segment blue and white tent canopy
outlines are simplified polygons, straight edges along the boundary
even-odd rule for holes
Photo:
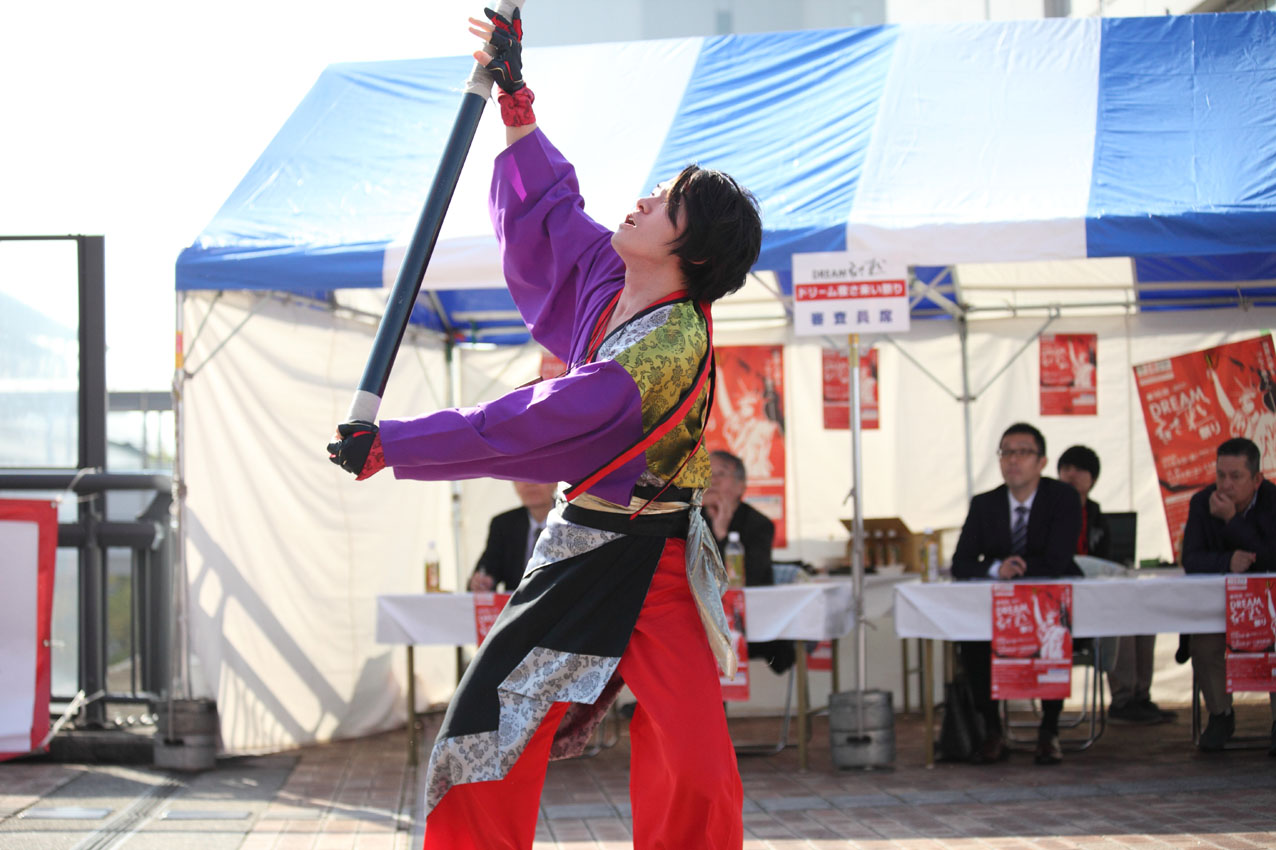
[[[1139,19],[1059,19],[796,32],[529,49],[525,61],[541,127],[576,165],[590,214],[604,223],[621,221],[636,199],[690,161],[729,172],[758,194],[766,232],[757,270],[778,272],[783,287],[793,252],[848,250],[897,259],[932,277],[923,267],[1113,257],[1135,257],[1130,273],[1139,307],[1196,293],[1199,281],[1224,281],[1254,298],[1276,293],[1276,13],[1261,12]],[[260,289],[310,294],[392,283],[452,125],[471,59],[460,57],[331,66],[178,264],[177,289]],[[488,114],[481,125],[425,280],[445,315],[423,305],[416,320],[492,334],[521,325],[505,292],[485,202],[492,158],[504,144],[499,118]],[[1142,288],[1147,281],[1183,284]]]

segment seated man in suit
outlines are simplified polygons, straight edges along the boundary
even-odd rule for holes
[[[1081,527],[1081,505],[1076,491],[1069,485],[1041,475],[1047,464],[1045,439],[1034,426],[1017,422],[1004,431],[998,449],[1003,485],[973,497],[952,561],[952,575],[959,580],[981,579],[1052,578],[1082,575],[1073,560]],[[985,738],[975,761],[988,762],[1001,760],[1007,755],[1001,730],[998,702],[991,700],[991,645],[987,642],[960,642],[959,649],[977,708],[985,720]],[[1062,708],[1062,700],[1043,700],[1035,761],[1039,764],[1058,764],[1063,759],[1058,734],[1058,718]]]
[[[556,484],[514,481],[514,487],[522,506],[497,515],[491,521],[486,545],[469,582],[469,590],[475,592],[494,591],[499,584],[505,591],[512,591],[520,582],[536,541],[545,526],[546,518],[554,503]]]
[[[747,486],[747,470],[740,458],[724,450],[714,450],[710,455],[712,478],[702,500],[704,514],[717,542],[719,551],[723,553],[730,531],[738,532],[744,551],[746,586],[774,585],[771,554],[774,537],[774,524],[769,518],[742,500]],[[770,667],[777,673],[784,673],[796,660],[794,644],[791,640],[749,644],[749,658],[766,658]]]
[[[1260,450],[1253,441],[1239,436],[1221,443],[1216,452],[1216,482],[1192,496],[1182,544],[1182,564],[1186,573],[1276,573],[1276,485],[1262,478]],[[1235,720],[1231,694],[1226,690],[1225,634],[1191,634],[1189,642],[1193,670],[1210,716],[1197,744],[1202,751],[1220,751],[1234,732]],[[1276,756],[1276,693],[1271,694],[1273,718],[1269,755]]]
[[[1112,695],[1108,715],[1111,719],[1140,724],[1153,724],[1174,721],[1175,712],[1163,710],[1149,698],[1154,665],[1155,635],[1126,635],[1118,638],[1115,662],[1107,675]],[[1090,499],[1089,495],[1099,476],[1100,462],[1096,452],[1084,445],[1075,445],[1064,451],[1057,462],[1058,479],[1076,488],[1082,505],[1082,526],[1077,542],[1076,553],[1111,560],[1111,538],[1107,522],[1098,503]]]

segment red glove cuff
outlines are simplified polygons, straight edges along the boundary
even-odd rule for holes
[[[498,97],[503,122],[506,126],[513,127],[525,126],[535,123],[536,119],[532,107],[534,95],[530,87],[525,85],[513,94],[503,93]]]
[[[361,481],[368,478],[385,467],[386,463],[384,457],[382,444],[378,433],[374,438],[373,442],[370,447],[369,452],[362,470],[358,476],[356,476],[356,481]]]

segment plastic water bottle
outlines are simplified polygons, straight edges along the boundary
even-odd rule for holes
[[[427,593],[441,592],[440,575],[440,561],[434,541],[429,541],[424,567],[425,573],[425,589]]]
[[[729,585],[733,587],[745,587],[744,549],[738,531],[730,531],[724,552],[724,561],[728,576]]]

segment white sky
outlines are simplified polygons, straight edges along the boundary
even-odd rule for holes
[[[6,5],[0,40],[0,234],[100,234],[106,237],[108,384],[112,389],[162,389],[171,383],[175,264],[177,254],[194,240],[327,65],[338,62],[465,54],[473,50],[464,19],[482,9],[482,0],[307,0],[224,0],[216,4],[136,0],[108,3],[67,0],[61,3],[21,2]],[[961,18],[1040,13],[1037,0],[888,0],[888,19],[899,22]],[[1181,12],[1190,0],[1108,0],[1108,13],[1158,14],[1166,4]],[[542,0],[570,17],[571,0]],[[613,40],[619,35],[605,31],[598,40]]]
[[[112,389],[163,389],[171,383],[174,317],[174,266],[178,253],[194,240],[327,65],[337,62],[463,54],[472,50],[464,19],[482,6],[481,0],[367,0],[357,3],[322,0],[224,0],[216,4],[138,0],[109,3],[69,0],[61,3],[15,3],[6,5],[0,46],[0,235],[96,233],[106,236],[108,383]]]

